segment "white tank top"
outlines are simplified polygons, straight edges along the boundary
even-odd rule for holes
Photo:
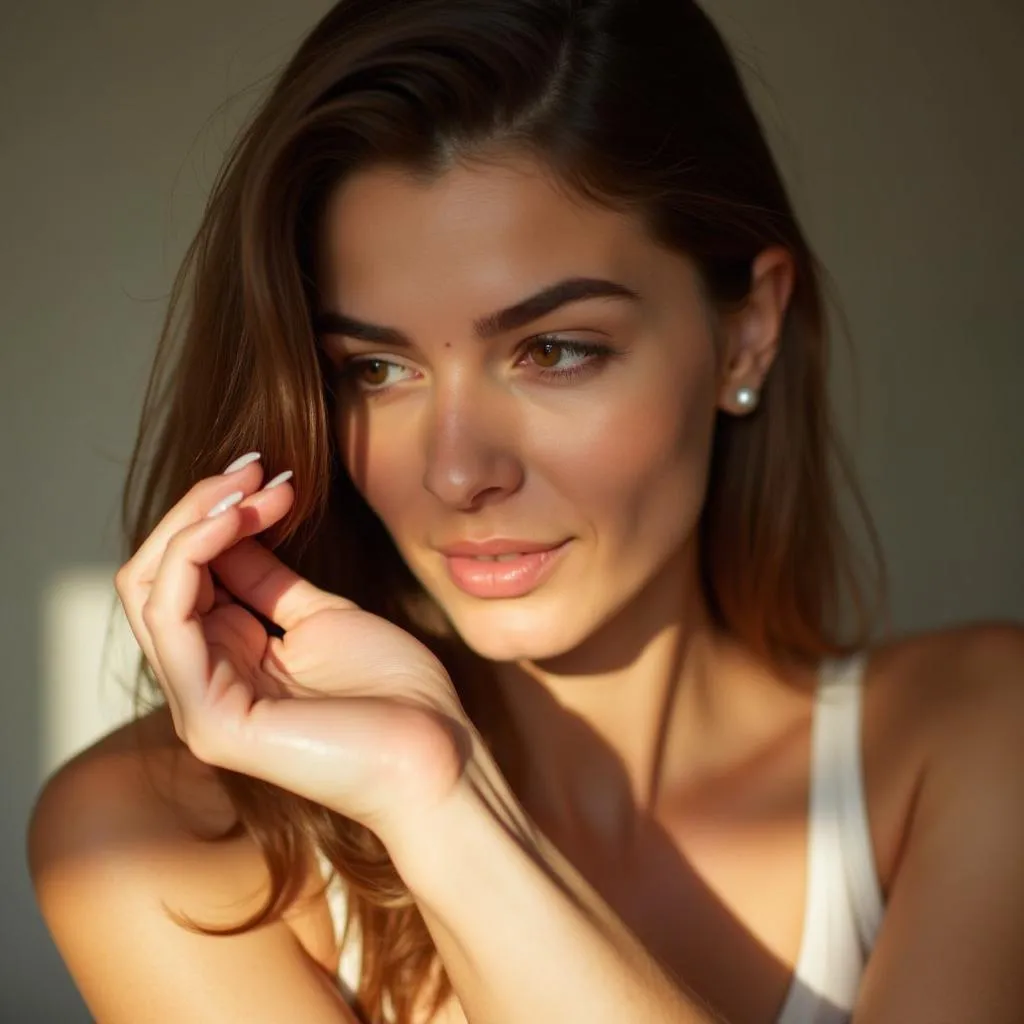
[[[861,742],[862,683],[867,654],[859,654],[842,662],[827,662],[821,670],[813,718],[807,883],[803,935],[795,973],[777,1024],[844,1024],[850,1019],[865,965],[876,938],[884,912],[883,897],[875,863],[864,794]]]
[[[813,717],[807,880],[802,940],[793,978],[776,1024],[846,1024],[850,1019],[863,972],[884,914],[883,898],[874,859],[864,794],[861,748],[862,679],[867,655],[859,654],[840,662],[827,662],[821,667]],[[354,929],[342,951],[338,975],[339,989],[350,1002],[357,987],[361,961],[358,933]],[[321,868],[330,880],[327,895],[337,938],[341,937],[347,914],[344,888],[328,862],[321,856]]]

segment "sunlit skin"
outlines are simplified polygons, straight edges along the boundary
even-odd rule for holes
[[[350,178],[335,193],[325,215],[320,271],[321,309],[403,333],[410,346],[384,345],[326,331],[322,338],[344,392],[338,431],[344,458],[363,495],[385,524],[408,565],[474,652],[494,663],[512,712],[531,741],[532,809],[557,829],[596,834],[611,847],[624,842],[638,806],[646,805],[663,718],[676,718],[665,753],[681,776],[688,770],[674,751],[682,747],[700,756],[722,739],[713,723],[722,706],[743,732],[747,724],[723,689],[722,673],[748,666],[707,631],[695,564],[695,527],[702,507],[716,410],[738,413],[734,395],[740,385],[759,387],[770,367],[792,278],[786,254],[769,250],[757,261],[754,292],[743,310],[724,317],[708,303],[691,260],[654,243],[636,219],[577,201],[525,158],[456,167],[428,186],[396,168],[374,168]],[[466,595],[450,581],[437,548],[458,540],[496,537],[572,542],[553,576],[534,593],[515,599],[482,599]],[[640,298],[593,298],[568,304],[519,329],[481,342],[471,324],[568,277],[616,281]],[[625,771],[605,772],[565,725],[570,716],[549,713],[556,704],[580,719],[616,753]],[[543,344],[557,341],[609,347],[606,359]],[[553,371],[574,369],[578,376],[554,377]]]
[[[455,991],[433,1024],[486,1020],[710,1020],[682,991],[690,989],[736,1024],[763,1024],[805,983],[792,975],[802,948],[817,949],[803,916],[823,893],[808,883],[810,744],[817,666],[767,666],[710,627],[695,565],[713,434],[724,417],[744,415],[736,390],[761,387],[776,355],[794,270],[786,252],[768,248],[753,261],[750,298],[727,313],[708,302],[690,260],[653,243],[633,219],[570,199],[536,165],[514,159],[459,167],[427,185],[394,168],[368,170],[342,184],[325,214],[316,321],[340,394],[337,439],[350,473],[431,598],[477,658],[461,682],[474,705],[500,693],[524,743],[527,769],[508,790],[434,655],[397,626],[305,581],[252,538],[282,518],[295,500],[291,481],[266,489],[260,461],[200,481],[164,517],[114,580],[130,623],[169,703],[69,762],[46,786],[30,827],[30,863],[46,920],[100,1019],[138,1020],[140,1002],[124,971],[143,979],[144,998],[226,1019],[247,998],[246,1018],[338,1020],[342,995],[323,984],[338,971],[338,949],[318,865],[306,858],[299,896],[283,918],[233,938],[202,939],[168,919],[169,908],[213,924],[260,892],[267,864],[249,835],[200,846],[178,811],[205,834],[228,835],[238,815],[213,766],[268,781],[376,831],[422,913]],[[953,1006],[951,1019],[1019,1020],[1020,939],[1006,923],[1019,920],[1022,634],[993,626],[948,631],[873,649],[860,726],[870,847],[887,910],[852,1019],[932,1022]],[[555,573],[534,592],[514,599],[469,596],[451,583],[438,547],[498,537],[569,543]],[[507,314],[568,281],[610,282],[614,296],[574,301],[512,324]],[[517,802],[541,827],[538,858],[523,857]],[[191,962],[210,982],[197,1001],[176,980]],[[440,710],[477,755],[460,762],[436,711]],[[279,625],[285,638],[269,640],[244,603]],[[286,693],[327,686],[324,699],[276,699]],[[174,776],[158,782],[144,751]]]

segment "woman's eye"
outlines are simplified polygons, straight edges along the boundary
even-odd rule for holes
[[[379,391],[395,383],[401,379],[394,371],[408,371],[409,369],[387,359],[350,359],[341,369],[341,373],[347,381],[364,391]]]
[[[539,376],[546,378],[560,378],[573,379],[583,373],[595,370],[610,357],[615,351],[606,346],[594,343],[587,343],[554,337],[541,337],[532,342],[528,347],[528,352],[540,354],[532,356],[532,360],[541,370]],[[576,361],[564,361],[567,355],[574,357]]]
[[[527,357],[516,365],[532,364],[533,376],[546,380],[564,382],[596,370],[611,357],[617,353],[605,345],[558,338],[553,336],[540,336],[526,346]],[[338,368],[337,377],[360,393],[371,395],[385,392],[402,379],[401,372],[414,372],[409,367],[378,357],[349,359]]]

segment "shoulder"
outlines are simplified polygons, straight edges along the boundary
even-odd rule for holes
[[[983,623],[933,631],[896,639],[871,651],[865,682],[864,723],[865,776],[873,816],[879,826],[876,832],[880,874],[891,881],[911,844],[941,821],[961,822],[967,806],[979,807],[982,795],[994,814],[1012,813],[1010,805],[1024,796],[1020,786],[1024,769],[1024,627],[1010,623]]]
[[[259,846],[241,831],[219,840],[237,822],[233,807],[215,772],[194,758],[176,737],[163,708],[110,733],[57,770],[41,790],[31,817],[28,836],[29,865],[40,908],[60,951],[92,1010],[106,1010],[105,1019],[126,1019],[107,1002],[116,975],[120,984],[133,974],[155,991],[175,981],[169,976],[215,957],[231,958],[230,943],[187,927],[189,922],[212,929],[236,926],[262,907],[269,886],[269,871]],[[269,924],[234,940],[237,951],[276,948],[300,950],[310,964],[332,967],[333,942],[314,859],[310,857],[291,903]]]
[[[924,724],[927,761],[923,782],[936,778],[951,788],[958,779],[961,785],[984,785],[998,791],[1007,784],[1003,771],[1024,774],[1024,627],[1009,623],[966,626],[921,637],[909,649],[916,651],[916,665],[907,678],[904,714],[917,712]]]
[[[951,629],[901,640],[877,649],[869,662],[865,695],[865,773],[874,830],[882,820],[883,858],[878,864],[885,883],[886,913],[861,987],[855,1018],[912,1021],[957,1020],[1020,1021],[1024,1012],[1024,978],[1020,971],[1024,948],[1024,814],[1024,631],[1017,625],[988,624]]]
[[[194,884],[217,858],[212,850],[223,845],[223,855],[235,869],[255,867],[255,846],[243,840],[214,844],[207,841],[230,830],[236,819],[229,799],[212,770],[198,761],[177,740],[162,708],[109,734],[62,766],[48,779],[38,797],[30,820],[28,853],[34,880],[44,886],[50,871],[58,870],[64,875],[97,871],[96,865],[117,861],[133,875],[144,875],[166,865],[170,857],[183,857],[182,866],[196,864],[194,857],[186,857],[187,851],[211,847],[211,854],[188,876]]]
[[[59,823],[70,824],[67,814],[75,815],[78,800],[100,798],[84,817],[86,822],[108,827],[116,823],[137,822],[140,812],[155,815],[167,826],[179,816],[165,800],[174,796],[174,807],[192,826],[229,827],[233,820],[230,804],[213,771],[196,760],[174,735],[166,709],[161,707],[112,731],[62,765],[49,777],[37,800],[32,829],[55,825],[53,811],[60,810]]]
[[[871,653],[867,683],[869,698],[882,706],[885,714],[904,726],[916,721],[918,727],[913,730],[925,745],[951,740],[963,733],[966,723],[981,725],[988,720],[994,724],[1008,714],[1012,719],[1024,712],[1024,626],[1012,623],[980,623],[923,633],[894,640],[881,646]]]

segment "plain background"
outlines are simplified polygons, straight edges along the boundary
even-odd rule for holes
[[[120,554],[117,527],[118,497],[167,291],[225,147],[265,82],[329,4],[312,0],[188,0],[156,5],[123,0],[5,0],[0,10],[0,418],[7,454],[0,485],[0,635],[4,713],[0,722],[3,805],[0,829],[0,1021],[72,1024],[89,1020],[35,910],[24,858],[24,825],[44,774],[123,712],[123,695],[100,675],[96,647]],[[857,360],[836,360],[833,389],[890,564],[894,621],[899,629],[929,628],[960,620],[1024,618],[1024,451],[1021,318],[1024,156],[1024,8],[1015,0],[715,0],[707,6],[740,54],[805,225],[831,275],[851,328]]]

